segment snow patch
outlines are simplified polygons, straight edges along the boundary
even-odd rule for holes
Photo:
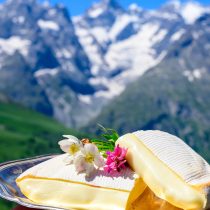
[[[186,30],[182,29],[178,31],[172,35],[171,40],[172,41],[176,41],[180,39],[181,37],[185,32],[185,31]]]
[[[56,51],[56,56],[59,58],[67,58],[68,59],[72,57],[72,52],[70,50],[63,48],[64,49],[60,49]]]
[[[177,20],[178,17],[177,14],[172,14],[167,12],[165,13],[161,13],[159,17],[162,18],[169,20]]]
[[[94,96],[97,97],[103,97],[109,99],[120,94],[124,90],[128,83],[130,83],[136,79],[143,74],[150,68],[157,64],[162,60],[166,53],[164,51],[158,58],[153,48],[154,44],[158,42],[165,37],[167,30],[159,30],[160,26],[156,23],[154,24],[149,23],[142,26],[139,32],[128,39],[124,40],[120,42],[113,43],[110,47],[105,57],[105,61],[109,66],[106,71],[106,73],[110,72],[110,74],[121,68],[122,72],[114,77],[110,78],[103,77],[90,79],[90,83],[94,85],[100,84],[105,86],[108,89],[96,92]]]
[[[89,105],[90,104],[92,103],[91,97],[87,95],[78,95],[78,97],[80,101],[81,102]]]
[[[139,76],[143,74],[148,68],[154,65],[155,58],[155,52],[153,48],[152,50],[152,47],[155,42],[153,38],[155,34],[158,30],[159,29],[159,25],[157,24],[153,24],[150,23],[143,25],[141,29],[138,34],[134,35],[128,39],[118,43],[111,45],[109,50],[105,57],[105,58],[111,69],[119,69],[120,66],[123,66],[124,68],[129,67],[130,71],[130,75],[134,76],[139,75]]]
[[[83,20],[83,16],[74,16],[73,15],[72,20],[77,27],[77,24],[79,24],[79,22]]]
[[[200,69],[196,69],[192,71],[187,70],[183,72],[183,75],[188,78],[189,81],[192,82],[196,79],[201,79],[203,74],[204,74],[205,70],[204,68]]]
[[[97,44],[95,43],[96,41],[93,35],[89,33],[91,32],[90,31],[86,29],[78,27],[76,27],[76,33],[79,38],[80,43],[82,44],[83,48],[92,64],[91,71],[91,72],[93,75],[97,75],[99,71],[100,67],[103,63],[103,59],[101,56],[100,50]]]
[[[59,28],[58,24],[53,21],[49,21],[41,19],[39,20],[38,21],[38,26],[43,29],[46,30],[53,30],[58,31],[59,29]]]
[[[103,8],[97,7],[99,8],[92,9],[88,11],[88,15],[92,18],[95,18],[99,16],[99,15],[103,13]]]
[[[199,17],[205,12],[208,10],[209,10],[209,8],[205,8],[197,2],[191,1],[193,2],[187,2],[187,3],[183,5],[181,12],[181,14],[185,20],[186,23],[190,24],[194,23],[195,20]]]
[[[141,12],[142,10],[143,9],[139,7],[136,3],[133,3],[129,6],[128,10],[132,12]]]
[[[91,34],[96,38],[98,42],[102,44],[107,41],[108,41],[108,33],[106,29],[102,27],[96,27],[92,29],[91,30]]]
[[[174,13],[165,12],[161,12],[152,10],[147,13],[152,17],[161,18],[159,19],[173,20],[177,20],[178,16],[178,14]]]
[[[119,16],[115,22],[111,30],[109,35],[112,40],[114,40],[117,36],[129,23],[133,21],[133,18],[132,20],[131,16],[124,14],[126,15]]]
[[[160,30],[159,30],[157,34],[155,34],[155,35],[152,39],[153,44],[155,42],[159,42],[164,39],[165,35],[166,36],[168,32],[168,30],[164,29]]]
[[[172,0],[168,3],[172,5],[173,5],[176,10],[179,10],[181,8],[181,4],[180,0]]]
[[[36,76],[34,77],[41,77],[46,75],[50,75],[49,74],[53,76],[55,76],[59,71],[60,70],[56,68],[54,69],[41,69],[37,71],[36,71],[34,75]]]
[[[121,93],[125,90],[125,86],[119,85],[121,84],[112,83],[110,87],[109,85],[109,90],[107,91],[99,91],[94,94],[94,95],[96,98],[100,98],[103,97],[101,98],[111,99],[115,97],[116,96],[120,95],[120,93]]]
[[[202,72],[198,69],[197,69],[193,71],[193,76],[198,79],[200,79],[202,75]]]
[[[95,98],[102,98],[111,99],[116,96],[117,96],[124,91],[125,87],[124,82],[121,78],[122,77],[119,77],[114,80],[108,80],[110,79],[103,77],[99,77],[101,78],[94,78],[90,79],[90,84],[95,85],[103,85],[107,87],[107,90],[103,90],[97,91],[94,95]]]
[[[4,39],[0,38],[0,48],[1,50],[9,55],[11,55],[15,53],[15,51],[19,51],[23,56],[27,56],[28,52],[28,48],[31,43],[30,41],[25,39],[21,39],[21,38],[17,36],[13,36],[7,39]]]
[[[21,24],[25,22],[25,17],[23,16],[17,16],[19,17],[14,17],[13,20],[13,22]]]

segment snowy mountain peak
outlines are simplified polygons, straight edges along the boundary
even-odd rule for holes
[[[166,15],[168,19],[172,19],[172,17],[175,21],[178,17],[178,16],[182,18],[185,22],[187,24],[193,24],[197,18],[198,18],[203,14],[207,12],[210,12],[210,7],[202,5],[198,2],[193,0],[189,0],[183,3],[179,0],[172,0],[161,6],[159,10],[152,10],[151,9],[150,14],[154,14],[159,16],[166,17]]]
[[[168,2],[162,6],[161,5],[160,11],[163,12],[171,13],[175,13],[179,14],[181,9],[182,4],[181,3],[179,0],[172,0]]]
[[[143,9],[136,4],[135,3],[131,3],[133,4],[129,5],[128,10],[129,12],[134,13],[140,13]]]
[[[172,7],[177,10],[180,9],[181,5],[181,4],[180,0],[173,0],[169,1],[166,5],[170,6],[171,7]]]
[[[68,10],[62,4],[50,5],[48,0],[8,0],[1,5],[0,24],[0,91],[5,91],[5,94],[16,101],[40,111],[45,104],[53,108],[53,116],[67,125],[72,126],[82,126],[90,119],[94,118],[109,101],[126,89],[127,85],[142,75],[149,69],[161,62],[166,55],[170,46],[184,36],[189,26],[185,22],[191,22],[206,10],[199,4],[194,2],[182,3],[177,0],[170,1],[159,9],[155,10],[144,10],[136,4],[131,4],[128,9],[123,9],[117,0],[99,0],[82,15],[72,20]],[[23,77],[23,92],[18,92],[22,87],[18,86],[11,90],[11,84],[15,84]],[[38,94],[36,103],[34,101],[34,92]],[[15,76],[11,77],[10,70],[14,71]],[[33,92],[24,92],[33,88]],[[35,108],[41,104],[42,108]],[[26,79],[21,75],[27,75]],[[37,89],[45,93],[37,92]],[[12,98],[16,94],[18,98]]]
[[[103,0],[98,3],[93,4],[93,6],[89,9],[87,11],[87,16],[89,16],[91,18],[95,18],[101,16],[105,14],[106,16],[109,13],[116,13],[123,11],[122,7],[120,6],[116,0]]]
[[[110,7],[109,8],[111,7],[116,9],[121,8],[121,7],[117,1],[115,0],[102,0],[101,3],[103,5],[106,7]]]

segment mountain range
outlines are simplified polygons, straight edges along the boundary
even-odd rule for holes
[[[181,38],[174,43],[169,49],[163,60],[157,65],[149,70],[142,76],[138,80],[127,86],[126,90],[118,97],[103,109],[102,113],[88,125],[89,132],[98,132],[94,124],[98,122],[106,126],[112,127],[118,130],[121,134],[141,129],[145,130],[152,129],[157,129],[166,131],[174,134],[182,138],[197,151],[201,153],[206,159],[210,160],[210,133],[209,129],[210,115],[209,106],[210,108],[210,101],[209,97],[210,93],[210,60],[208,59],[210,55],[210,14],[206,14],[199,18],[194,25],[188,27],[188,28]]]
[[[207,128],[209,121],[209,101],[208,97],[210,89],[208,80],[210,65],[208,58],[210,53],[210,24],[209,20],[210,8],[193,1],[182,3],[177,0],[169,1],[156,10],[148,10],[141,8],[135,4],[131,4],[126,10],[115,0],[103,0],[91,6],[83,15],[71,17],[66,7],[61,4],[53,6],[46,2],[41,3],[35,0],[6,0],[0,7],[0,97],[25,106],[53,117],[68,126],[93,131],[97,121],[118,129],[121,133],[137,129],[160,129],[169,131],[187,139],[192,144],[192,139],[197,138],[209,139],[210,134]]]

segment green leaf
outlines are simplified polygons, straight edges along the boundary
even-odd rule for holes
[[[110,142],[114,145],[115,144],[115,140],[111,139],[107,141]]]
[[[99,124],[97,124],[104,133],[107,133],[107,129],[105,127],[98,123]]]
[[[98,149],[102,152],[104,152],[108,150],[113,151],[115,146],[115,143],[119,137],[118,133],[113,129],[109,128],[106,128],[100,124],[98,124],[98,125],[102,131],[103,133],[102,135],[101,133],[101,138],[99,139],[91,139],[91,141],[97,145]]]
[[[105,138],[107,140],[112,139],[112,136],[108,134],[102,134],[101,136]]]

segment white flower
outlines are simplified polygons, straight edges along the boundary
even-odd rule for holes
[[[98,149],[95,144],[87,143],[89,144],[85,144],[81,151],[76,154],[74,158],[74,162],[75,166],[77,172],[85,172],[87,176],[90,176],[91,174],[95,169],[95,167],[99,167],[97,168],[103,167],[105,163],[103,158],[98,150]]]
[[[93,171],[97,168],[103,167],[105,164],[104,160],[95,144],[89,143],[83,144],[79,139],[74,136],[69,135],[65,135],[62,137],[67,138],[58,142],[62,151],[68,154],[64,161],[69,164],[75,163],[74,164],[77,172],[85,172],[87,176],[90,176]]]
[[[58,144],[59,144],[62,151],[69,154],[69,155],[65,160],[65,162],[71,163],[73,162],[73,158],[76,154],[78,152],[81,150],[82,144],[78,138],[74,136],[70,135],[63,135],[64,139],[65,137],[66,139],[59,141]]]

